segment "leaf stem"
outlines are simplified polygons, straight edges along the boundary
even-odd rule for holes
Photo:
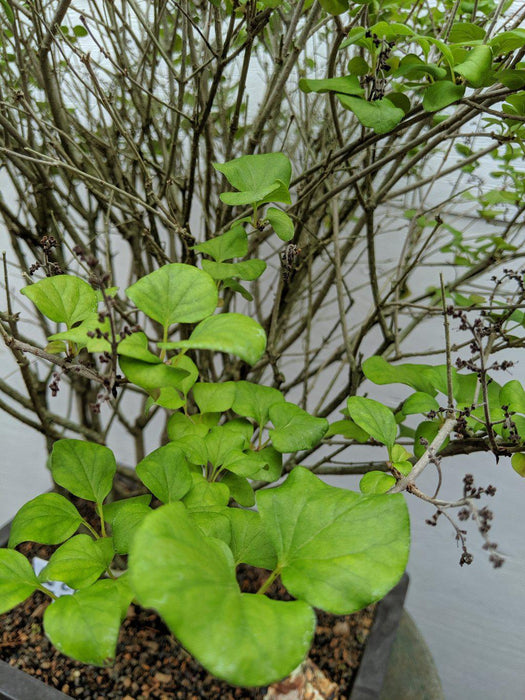
[[[92,526],[84,519],[83,518],[82,523],[91,533],[95,538],[96,539],[100,539],[100,536]]]
[[[40,585],[37,589],[44,593],[50,597],[54,600],[56,600],[59,598],[55,594],[44,586]]]
[[[102,504],[97,502],[96,506],[97,514],[99,515],[101,526],[101,531],[102,537],[106,537],[106,532],[105,523],[103,515],[103,511]]]
[[[276,567],[278,568],[274,569],[266,580],[261,586],[257,592],[257,594],[264,594],[269,588],[275,580],[279,577],[281,572],[280,567]]]

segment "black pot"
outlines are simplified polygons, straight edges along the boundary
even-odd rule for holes
[[[350,700],[444,700],[438,675],[427,647],[403,606],[408,587],[409,576],[405,573],[399,583],[378,603],[374,621],[354,684]],[[0,700],[63,700],[70,697],[0,660]],[[0,529],[0,546],[7,546],[10,523]]]

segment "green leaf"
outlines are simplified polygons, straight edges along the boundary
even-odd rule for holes
[[[207,260],[202,261],[203,270],[207,272],[214,280],[223,280],[231,278],[236,278],[248,281],[251,281],[259,278],[266,268],[266,264],[263,260],[255,259],[233,263],[219,263]]]
[[[499,33],[491,39],[489,43],[495,55],[502,55],[516,50],[522,48],[525,44],[525,28],[518,28],[513,30]]]
[[[336,16],[348,11],[348,0],[320,0],[320,4],[323,9],[330,14]]]
[[[303,467],[296,467],[282,486],[257,492],[257,505],[266,530],[276,550],[282,581],[292,596],[306,601],[311,605],[336,614],[349,614],[384,596],[397,582],[403,573],[408,559],[410,531],[407,507],[401,494],[364,496],[347,490],[329,486]]]
[[[99,666],[111,665],[114,661],[121,619],[121,599],[116,582],[107,580],[97,582],[87,589],[83,589],[70,596],[62,596],[47,607],[44,616],[44,629],[52,644],[62,653],[83,663]]]
[[[166,328],[175,323],[193,323],[199,321],[213,313],[217,305],[218,297],[216,286],[212,278],[205,272],[193,266],[179,263],[173,263],[164,266],[143,277],[126,290],[126,294],[140,310]]]
[[[424,392],[416,392],[407,398],[403,405],[402,412],[406,415],[410,415],[420,413],[427,413],[431,411],[439,411],[439,404],[433,396]]]
[[[409,54],[403,58],[398,66],[393,73],[393,77],[398,77],[405,76],[410,79],[419,79],[429,75],[436,80],[441,80],[447,76],[447,71],[443,68],[435,64],[430,64],[426,63],[415,54]]]
[[[491,78],[495,81],[501,83],[512,90],[519,90],[525,87],[525,70],[505,69],[492,72]]]
[[[467,22],[457,22],[452,25],[448,39],[452,43],[468,43],[472,41],[481,40],[485,38],[485,29],[478,25]]]
[[[119,364],[122,371],[130,382],[149,391],[170,387],[174,389],[182,391],[184,381],[188,376],[188,372],[184,369],[167,365],[159,360],[158,364],[154,364],[129,357],[121,357],[119,359]]]
[[[514,453],[511,458],[511,464],[513,468],[521,477],[525,477],[525,454],[521,453]]]
[[[525,413],[525,391],[519,381],[515,380],[511,380],[502,387],[499,394],[499,406],[508,406],[510,411],[514,411],[518,413]]]
[[[208,455],[208,459],[213,467],[227,466],[230,460],[238,455],[246,446],[246,437],[237,431],[228,429],[227,425],[225,426],[217,426],[211,429],[204,439]]]
[[[158,344],[167,349],[177,348],[204,349],[233,354],[251,365],[255,364],[263,355],[266,347],[266,336],[262,327],[253,319],[242,314],[234,313],[222,313],[205,319],[199,323],[193,331],[188,340]]]
[[[374,383],[381,385],[393,383],[401,383],[409,386],[417,391],[425,392],[433,396],[437,393],[435,386],[436,379],[435,374],[435,367],[427,365],[415,364],[408,363],[400,365],[393,365],[389,363],[383,358],[379,356],[373,356],[364,361],[362,365],[363,372],[368,379]]]
[[[190,490],[192,483],[190,471],[184,454],[180,448],[169,443],[153,451],[137,464],[136,470],[137,474],[146,487],[162,502],[166,503],[179,500]]]
[[[192,482],[192,486],[190,490],[183,498],[183,502],[189,510],[199,510],[217,506],[222,507],[227,506],[230,496],[229,490],[226,484],[214,482],[208,482],[201,474],[191,473]]]
[[[118,554],[128,554],[132,540],[138,527],[145,517],[151,512],[151,508],[144,503],[138,502],[134,499],[128,499],[115,515],[111,521],[113,545],[114,551]]]
[[[64,342],[59,340],[55,340],[50,342],[45,346],[44,351],[50,354],[59,354],[63,352],[67,352],[68,350],[67,344]]]
[[[424,92],[422,104],[424,109],[429,112],[433,112],[441,110],[459,100],[463,97],[465,90],[465,86],[456,84],[447,80],[439,80],[427,87]]]
[[[328,421],[324,418],[314,417],[293,403],[285,402],[273,404],[269,410],[269,417],[276,428],[268,430],[274,448],[281,453],[293,452],[311,448],[319,444],[328,429]]]
[[[475,47],[470,51],[466,60],[459,64],[454,66],[454,72],[460,75],[474,87],[482,87],[484,84],[491,67],[492,61],[492,51],[489,45],[481,45]]]
[[[404,111],[396,106],[389,100],[385,98],[370,102],[361,98],[338,94],[337,96],[343,106],[353,112],[362,125],[373,129],[376,134],[383,134],[387,133],[400,123],[405,115]]]
[[[289,160],[282,152],[242,156],[224,164],[214,163],[214,168],[223,174],[229,182],[239,193],[226,193],[221,195],[221,200],[227,204],[238,205],[271,202],[278,202],[291,203],[288,187],[291,180],[291,165]]]
[[[350,416],[355,422],[361,428],[377,441],[382,443],[388,447],[392,447],[395,441],[397,432],[397,428],[395,420],[391,410],[382,404],[374,400],[362,397],[352,396],[347,399],[347,406]]]
[[[231,538],[231,527],[230,522],[227,516],[228,508],[213,506],[212,507],[189,511],[190,518],[206,538],[211,537],[221,540],[229,545]]]
[[[14,24],[15,20],[14,14],[12,9],[10,5],[7,0],[0,0],[2,6],[6,17],[8,21],[12,24]]]
[[[54,480],[58,484],[80,498],[101,504],[110,491],[116,470],[116,462],[112,451],[104,446],[80,440],[70,439],[61,439],[54,443],[51,455],[51,472]]]
[[[252,507],[255,503],[255,495],[252,487],[247,479],[234,473],[228,471],[222,474],[221,483],[225,484],[228,487],[231,497],[240,505],[247,508]]]
[[[245,452],[234,461],[228,462],[228,469],[237,474],[243,476],[256,480],[271,482],[275,481],[281,476],[282,468],[282,454],[269,445],[261,450],[254,450]]]
[[[230,230],[223,234],[192,247],[192,248],[213,258],[216,262],[220,263],[235,258],[242,258],[246,256],[248,252],[248,237],[244,228],[241,224],[236,224]]]
[[[70,275],[59,275],[43,279],[31,285],[21,289],[21,293],[28,297],[35,305],[41,313],[51,320],[60,323],[64,323],[69,327],[85,318],[96,310],[97,304],[96,293],[88,283],[78,277]]]
[[[389,454],[391,461],[395,462],[399,462],[408,460],[412,457],[411,453],[406,450],[402,445],[396,444],[389,450]]]
[[[271,600],[262,595],[241,594],[235,576],[235,566],[231,552],[222,541],[202,536],[181,504],[171,504],[155,511],[144,521],[135,538],[129,558],[131,583],[137,598],[144,607],[156,609],[182,645],[214,676],[243,687],[262,686],[283,678],[301,663],[309,648],[314,631],[315,617],[311,608],[301,601],[284,602]]]
[[[233,279],[227,279],[223,281],[223,288],[227,289],[227,288],[231,289],[235,292],[240,293],[243,298],[249,301],[253,301],[253,297],[251,293],[244,287],[240,283]]]
[[[369,439],[370,435],[360,427],[353,421],[347,419],[341,420],[335,422],[330,425],[325,437],[326,438],[336,435],[341,435],[347,439],[356,441],[360,443],[366,443]]]
[[[203,438],[209,431],[211,426],[206,422],[202,422],[199,415],[187,416],[181,413],[175,413],[168,419],[167,430],[169,439],[173,441],[194,435]]]
[[[232,381],[218,383],[198,383],[193,386],[193,396],[198,407],[201,412],[223,412],[228,410],[232,407],[236,391],[236,383]]]
[[[266,212],[266,218],[274,230],[277,236],[283,241],[287,242],[293,239],[294,233],[294,226],[293,221],[286,213],[279,209],[274,207],[269,207]]]
[[[369,27],[371,32],[379,37],[383,37],[388,40],[398,37],[409,36],[414,36],[415,32],[405,24],[394,22],[381,21]]]
[[[231,523],[231,538],[229,546],[233,555],[235,565],[242,563],[257,567],[273,570],[277,565],[277,560],[275,550],[265,530],[259,513],[251,510],[244,510],[236,508],[229,508],[227,514]]]
[[[63,582],[75,589],[85,588],[93,584],[110,565],[114,555],[113,546],[111,538],[103,538],[95,541],[89,536],[82,533],[73,537],[66,542],[53,553],[48,563],[40,573],[39,578],[40,582],[53,581]]]
[[[30,596],[39,585],[39,582],[29,562],[24,555],[14,550],[1,548],[0,551],[0,615],[16,606]]]
[[[357,76],[367,75],[371,70],[370,66],[367,62],[363,57],[358,55],[351,58],[347,65],[348,72]]]
[[[53,334],[48,336],[48,340],[56,341],[66,341],[73,342],[80,348],[87,347],[89,352],[98,352],[111,351],[111,344],[105,338],[89,338],[88,333],[96,331],[97,329],[104,333],[109,333],[111,329],[109,319],[105,319],[103,323],[100,323],[98,313],[94,312],[88,315],[80,324],[66,331]]]
[[[374,470],[367,473],[361,478],[359,486],[362,493],[365,494],[384,494],[396,483],[396,479],[392,475],[379,471]]]
[[[82,518],[75,506],[63,496],[55,493],[51,493],[38,496],[27,503],[18,511],[11,526],[8,547],[14,547],[25,541],[31,541],[43,544],[59,544],[74,534],[82,522]]]
[[[235,397],[232,407],[234,412],[242,416],[252,418],[262,427],[269,421],[269,410],[272,405],[284,402],[284,397],[282,393],[274,388],[261,385],[246,381],[239,381],[235,383],[236,390]]]
[[[160,358],[149,350],[148,340],[146,335],[142,332],[137,332],[125,337],[119,344],[117,350],[118,354],[130,358],[151,364],[158,364],[161,362]]]
[[[73,32],[76,37],[84,37],[88,35],[88,31],[86,29],[83,25],[75,25],[73,28]]]
[[[360,96],[364,95],[364,90],[361,86],[358,77],[354,75],[347,75],[347,76],[323,79],[309,79],[303,78],[299,80],[299,87],[303,92],[308,93],[314,92],[317,93],[325,93],[330,91],[342,94],[349,95]]]
[[[104,520],[109,523],[112,524],[114,520],[121,510],[126,509],[130,504],[133,505],[139,504],[149,506],[152,499],[151,494],[143,494],[138,496],[123,499],[109,503],[103,505],[103,512]]]
[[[414,439],[414,456],[419,459],[425,452],[427,448],[424,444],[421,443],[421,438],[425,439],[430,445],[436,436],[439,430],[440,425],[439,421],[424,421],[417,426],[417,427]],[[440,449],[441,450],[448,444],[449,438],[447,437]]]

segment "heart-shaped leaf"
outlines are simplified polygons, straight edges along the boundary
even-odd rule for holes
[[[334,92],[348,95],[363,96],[364,90],[361,86],[357,75],[347,75],[347,76],[324,79],[308,79],[304,78],[299,80],[299,87],[303,92],[308,93],[313,92],[317,93]]]
[[[373,129],[375,133],[380,134],[387,133],[400,123],[405,115],[404,111],[385,98],[370,102],[364,99],[347,95],[337,94],[338,99],[345,108],[353,112],[362,125]]]
[[[375,470],[373,470],[365,474],[361,479],[359,485],[360,489],[363,494],[385,494],[396,482],[395,478],[390,474]]]
[[[266,268],[266,264],[263,260],[255,259],[233,263],[219,263],[207,260],[202,260],[202,267],[214,280],[221,280],[235,278],[247,281],[251,281],[259,278]]]
[[[325,436],[327,438],[334,435],[341,435],[347,439],[362,443],[366,443],[369,439],[370,435],[360,427],[353,421],[346,419],[337,421],[331,424]]]
[[[239,415],[252,418],[262,427],[269,421],[269,410],[272,405],[284,402],[284,396],[281,392],[274,388],[246,381],[239,381],[235,383],[236,390],[235,397],[232,407],[235,412]]]
[[[146,487],[162,502],[166,503],[179,500],[190,490],[192,483],[190,471],[183,451],[172,443],[168,443],[152,452],[137,464],[136,470],[137,474]]]
[[[238,456],[235,460],[228,463],[228,469],[236,474],[256,480],[271,482],[275,481],[281,476],[282,468],[282,454],[271,446],[268,446],[260,450],[249,450]]]
[[[64,496],[56,493],[49,493],[40,495],[28,502],[19,510],[14,519],[11,526],[8,547],[14,547],[25,540],[45,544],[59,544],[67,539],[76,532],[82,521],[82,517],[73,504],[68,501]]]
[[[484,82],[488,75],[492,64],[492,48],[485,44],[473,48],[468,54],[466,60],[459,64],[454,66],[454,72],[460,75],[474,87],[480,87],[484,85]]]
[[[314,417],[293,403],[285,402],[272,405],[269,410],[269,417],[276,428],[268,430],[274,448],[280,453],[293,452],[311,448],[319,444],[328,428],[328,421],[323,418]]]
[[[423,421],[417,426],[414,438],[414,455],[419,459],[425,452],[427,448],[425,444],[421,442],[422,437],[426,443],[430,444],[436,436],[439,430],[440,425],[438,421]],[[448,436],[439,450],[443,449],[449,442]]]
[[[47,607],[44,616],[44,629],[52,644],[61,652],[83,663],[104,666],[110,665],[114,661],[121,619],[122,604],[117,582],[108,580],[97,582],[90,587],[79,591],[70,596],[62,596]]]
[[[521,477],[525,477],[525,454],[521,453],[514,453],[511,458],[511,463],[513,468]]]
[[[226,507],[230,497],[230,493],[227,484],[207,481],[202,475],[195,473],[191,473],[192,482],[192,486],[188,493],[184,496],[183,501],[186,506],[189,510],[198,510],[207,509],[211,507]]]
[[[393,365],[389,363],[383,358],[379,356],[372,356],[363,362],[362,368],[366,377],[373,382],[380,385],[392,383],[398,383],[405,384],[418,391],[425,392],[433,397],[437,392],[436,387],[437,381],[436,372],[438,368],[430,365],[414,364],[407,363],[399,365]]]
[[[403,573],[408,559],[410,530],[407,507],[401,494],[364,496],[347,490],[329,486],[303,467],[296,467],[282,486],[257,492],[257,502],[263,523],[277,553],[279,570],[284,584],[294,597],[305,600],[312,605],[336,614],[346,614],[359,609],[384,596],[397,582]]]
[[[80,498],[101,504],[110,491],[116,470],[116,462],[112,451],[108,448],[98,444],[72,439],[62,439],[54,443],[50,462],[52,475],[55,482]]]
[[[242,687],[267,685],[284,677],[300,664],[307,652],[314,632],[315,617],[311,608],[301,601],[284,602],[271,600],[262,595],[241,594],[235,576],[235,565],[231,552],[224,543],[216,539],[204,537],[181,504],[170,504],[153,512],[139,528],[130,553],[129,564],[132,586],[140,603],[146,607],[156,609],[183,646],[191,653],[215,676]]]
[[[69,328],[75,323],[84,319],[96,310],[97,304],[96,292],[87,282],[78,277],[70,275],[59,275],[48,277],[22,289],[21,293],[28,297],[35,305],[41,313],[53,321],[66,324]]]
[[[75,589],[85,588],[93,584],[110,565],[114,555],[113,546],[111,538],[103,538],[95,541],[89,535],[79,534],[67,541],[53,553],[48,563],[39,575],[39,580],[43,582],[50,581],[60,581]]]
[[[159,346],[169,349],[177,348],[204,349],[233,354],[239,357],[251,365],[255,364],[262,356],[266,347],[266,336],[262,327],[253,319],[242,314],[234,313],[222,313],[207,318],[196,326],[188,340],[164,343],[160,343]]]
[[[251,510],[244,510],[237,508],[228,508],[227,513],[231,523],[231,537],[229,546],[233,554],[235,565],[242,563],[271,570],[277,566],[277,559],[274,547],[265,530],[259,513]]]
[[[0,615],[22,602],[32,594],[39,586],[39,582],[28,560],[20,553],[11,549],[0,549]]]
[[[212,257],[218,263],[235,258],[244,258],[248,252],[248,237],[245,230],[241,224],[236,224],[230,230],[223,234],[195,246],[193,248]]]
[[[274,230],[277,236],[283,241],[287,242],[293,239],[294,233],[294,226],[293,221],[286,213],[279,209],[274,207],[269,207],[266,212],[266,218]]]
[[[246,447],[246,439],[244,435],[238,431],[229,429],[227,424],[212,428],[208,434],[203,438],[206,445],[208,460],[213,467],[227,466],[229,462],[236,458],[241,451]]]
[[[198,383],[193,386],[193,395],[196,403],[202,413],[207,412],[223,412],[229,410],[232,406],[235,397],[236,389],[236,383],[231,381],[220,383]]]
[[[255,503],[255,496],[254,491],[247,478],[238,475],[230,471],[226,471],[222,474],[221,483],[224,483],[228,487],[231,497],[240,505],[247,508],[252,507]]]
[[[420,413],[427,413],[431,411],[439,411],[439,404],[434,397],[424,392],[416,392],[408,397],[403,405],[402,411],[404,415],[410,415]]]
[[[511,380],[502,387],[499,394],[499,404],[502,406],[508,406],[509,410],[525,414],[525,391],[519,381],[515,380]]]
[[[348,398],[347,403],[348,412],[357,425],[365,431],[373,438],[389,447],[393,445],[395,441],[397,432],[397,426],[392,411],[382,404],[374,400],[362,397],[353,396]]]
[[[213,313],[217,305],[218,298],[216,286],[212,278],[205,272],[193,266],[179,263],[173,263],[164,266],[143,277],[125,291],[127,295],[141,311],[154,320],[161,324],[166,328],[175,323],[191,323],[199,321]]]
[[[291,165],[289,160],[283,153],[267,153],[269,154],[246,155],[222,164],[214,163],[214,168],[223,174],[233,187],[241,192],[248,192],[256,193],[256,198],[246,203],[262,202],[272,189],[283,185],[287,191],[291,178]],[[289,195],[286,200],[280,199],[270,199],[267,201],[284,201],[290,203]],[[225,202],[223,194],[221,198]]]
[[[113,545],[114,551],[118,554],[128,554],[133,537],[138,527],[145,517],[152,511],[150,507],[142,503],[129,503],[116,514],[111,523]]]
[[[128,357],[121,357],[119,359],[119,364],[122,371],[129,380],[131,382],[149,391],[169,387],[182,392],[183,382],[189,376],[186,370],[168,365],[160,361],[156,364]]]
[[[424,92],[422,104],[424,109],[429,112],[435,112],[441,110],[459,100],[463,97],[465,90],[465,86],[456,84],[447,80],[440,80],[433,83],[426,88]]]

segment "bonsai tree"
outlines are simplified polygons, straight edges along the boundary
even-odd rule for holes
[[[461,547],[461,564],[471,564],[465,521],[479,531],[494,567],[504,562],[489,534],[492,512],[480,502],[496,490],[465,475],[463,492],[453,501],[438,498],[445,457],[487,450],[525,475],[525,391],[516,379],[494,380],[511,367],[504,351],[523,345],[524,272],[519,267],[524,181],[516,161],[522,151],[525,92],[523,9],[513,14],[504,2],[439,2],[431,9],[409,2],[274,2],[86,3],[82,14],[68,1],[36,4],[2,0],[1,149],[7,183],[0,207],[11,250],[3,259],[6,298],[0,332],[19,369],[26,393],[0,379],[1,408],[47,438],[50,471],[57,486],[94,504],[99,523],[88,522],[62,492],[40,495],[22,507],[12,525],[9,547],[0,551],[0,596],[2,612],[16,605],[49,580],[62,580],[77,591],[50,604],[43,619],[46,633],[59,650],[83,662],[104,665],[113,660],[120,623],[131,600],[156,609],[179,640],[213,674],[243,687],[264,685],[287,676],[307,654],[315,626],[314,606],[338,614],[353,612],[384,596],[403,574],[409,551],[409,526],[404,493],[428,501],[430,525],[447,518]],[[26,540],[59,546],[38,577],[16,546]],[[238,563],[265,568],[269,574],[257,595],[241,594],[234,575]],[[116,423],[127,431],[135,453],[132,465],[110,449]],[[359,493],[326,485],[319,475],[363,474]],[[408,386],[407,396],[398,406],[385,405],[374,385]],[[439,317],[444,340],[438,349],[422,346],[427,320]],[[423,493],[416,480],[430,464],[440,473],[436,493]],[[263,595],[278,576],[295,601],[274,601]],[[377,459],[363,464],[356,457],[358,444],[376,447]],[[483,224],[472,233],[456,223],[457,212]],[[134,485],[124,498],[114,475],[118,473]],[[154,430],[157,448],[149,452],[145,444]],[[67,396],[66,410],[59,409],[55,395]],[[436,184],[449,187],[436,199]]]

